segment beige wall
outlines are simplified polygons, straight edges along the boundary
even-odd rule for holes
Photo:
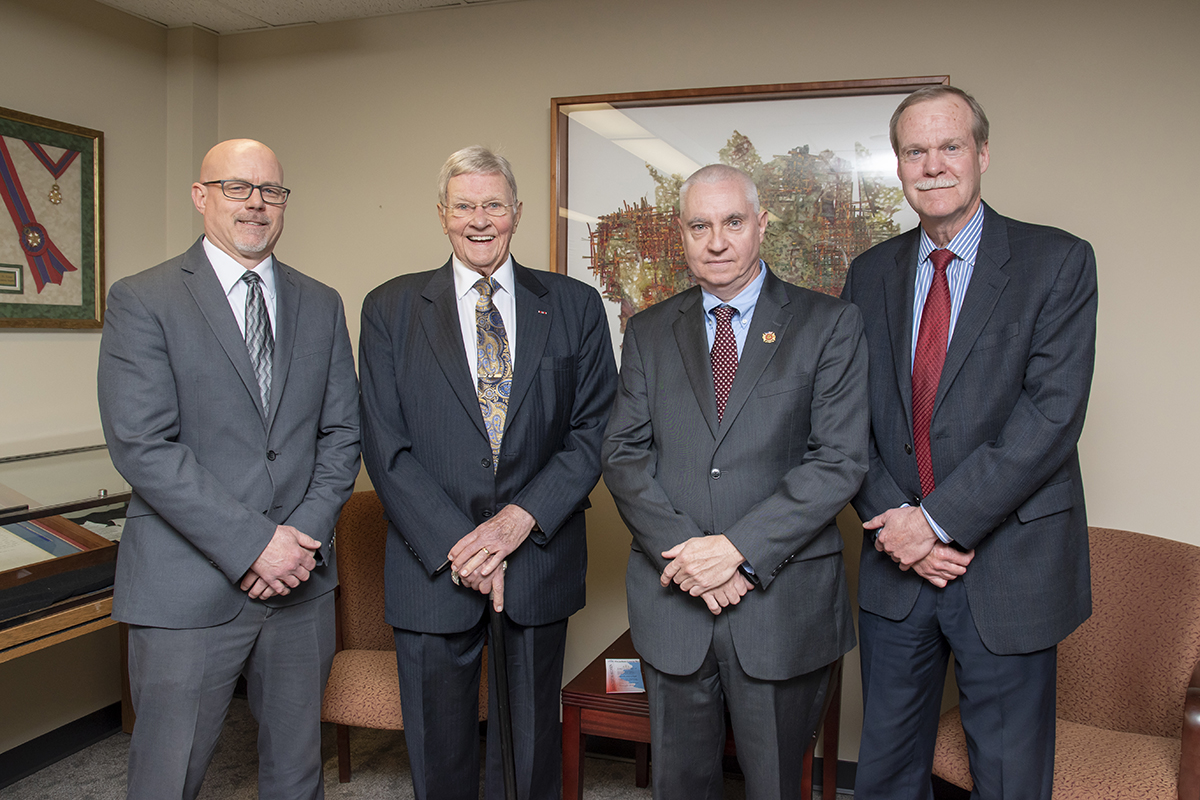
[[[6,67],[0,83],[0,106],[104,131],[105,258],[109,277],[129,274],[162,259],[165,238],[164,194],[166,187],[166,31],[100,4],[75,0],[0,0],[0,47]],[[0,455],[102,441],[95,397],[95,373],[100,331],[0,331]],[[36,654],[0,664],[0,693],[5,711],[0,716],[0,753],[120,699],[115,627]],[[0,210],[0,224],[10,225],[7,213]]]
[[[477,141],[502,149],[515,164],[526,211],[513,250],[526,264],[546,266],[550,237],[549,97],[618,91],[941,74],[977,94],[992,118],[991,167],[984,180],[985,198],[1004,214],[1066,228],[1093,241],[1099,261],[1101,301],[1098,362],[1090,412],[1081,447],[1092,522],[1200,543],[1182,504],[1199,475],[1190,458],[1200,443],[1191,414],[1200,384],[1197,257],[1176,242],[1191,231],[1190,191],[1200,182],[1200,156],[1192,145],[1200,128],[1200,58],[1192,40],[1200,26],[1200,8],[1191,0],[1148,0],[1135,10],[1116,2],[960,4],[946,17],[946,5],[929,1],[826,4],[755,0],[735,6],[720,0],[535,0],[220,38],[214,64],[205,39],[172,34],[171,53],[192,53],[193,74],[168,67],[166,34],[84,0],[34,4],[0,0],[0,45],[35,65],[51,50],[63,59],[61,78],[19,86],[7,82],[2,104],[106,130],[109,277],[126,275],[188,245],[195,231],[174,210],[214,119],[217,135],[261,137],[278,151],[295,192],[279,254],[342,292],[356,339],[357,311],[366,291],[396,273],[433,268],[449,251],[433,216],[434,182],[440,161],[455,148]],[[97,337],[93,334],[2,334],[5,369],[0,444],[96,427],[91,381]],[[589,605],[572,622],[566,672],[573,675],[624,627],[623,573],[628,536],[601,486],[591,515]],[[859,716],[857,665],[848,666],[842,758],[856,757]],[[41,386],[45,363],[65,363],[80,393],[63,398]],[[216,115],[204,115],[214,69]],[[853,520],[843,519],[852,554],[858,552]],[[192,116],[180,131],[174,113],[181,106]]]

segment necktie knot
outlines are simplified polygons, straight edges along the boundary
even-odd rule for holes
[[[261,282],[261,278],[258,274],[251,270],[246,270],[243,274],[240,279],[249,286],[253,287]]]
[[[493,297],[495,288],[498,288],[494,279],[482,278],[475,283],[474,287],[480,295],[480,301],[488,301]]]
[[[731,325],[731,321],[736,309],[728,305],[721,305],[714,308],[712,312],[717,322],[718,326]]]
[[[933,265],[936,271],[942,272],[946,270],[955,257],[955,255],[951,250],[945,249],[938,249],[930,253],[929,258]]]

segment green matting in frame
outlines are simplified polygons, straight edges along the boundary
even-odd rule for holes
[[[60,328],[83,329],[101,327],[103,316],[103,132],[0,107],[0,228],[0,328]]]

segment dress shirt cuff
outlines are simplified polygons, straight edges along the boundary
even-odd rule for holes
[[[938,524],[930,515],[922,505],[920,508],[930,526],[940,541],[945,544],[952,544],[953,540]]]

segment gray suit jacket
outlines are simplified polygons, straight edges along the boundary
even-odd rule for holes
[[[788,284],[767,272],[722,421],[718,424],[700,288],[694,287],[633,317],[624,337],[620,386],[604,445],[604,478],[634,539],[627,572],[628,605],[634,643],[641,656],[662,672],[686,676],[698,669],[709,648],[715,618],[703,602],[673,587],[661,588],[658,577],[667,564],[660,553],[692,537],[721,532],[730,539],[753,569],[757,586],[735,607],[724,608],[743,669],[754,678],[781,681],[829,664],[855,645],[842,556],[843,542],[834,518],[858,489],[867,468],[866,346],[857,309],[839,300]]]
[[[539,528],[509,557],[505,586],[505,611],[519,625],[542,625],[563,619],[583,606],[586,565],[585,507],[599,475],[599,447],[617,381],[608,326],[597,291],[573,279],[515,265],[517,352],[498,470],[493,471],[492,454],[461,335],[450,261],[437,271],[399,276],[370,292],[363,304],[360,349],[365,464],[390,520],[385,569],[385,614],[389,625],[430,634],[466,631],[481,620],[487,599],[478,592],[452,585],[449,570],[434,575],[455,543],[510,502],[533,514]]]
[[[277,524],[291,525],[322,542],[316,569],[306,583],[268,605],[296,604],[331,590],[337,582],[332,545],[334,523],[353,486],[359,463],[357,381],[340,296],[334,291],[276,260],[275,347],[270,411],[264,416],[246,346],[227,299],[199,240],[185,254],[114,284],[110,289],[99,358],[99,407],[112,462],[134,489],[117,563],[113,616],[122,622],[169,628],[207,627],[233,619],[247,600],[237,584],[273,536]]]
[[[863,310],[871,361],[871,468],[854,505],[863,520],[905,503],[921,503],[947,533],[976,556],[963,577],[974,621],[987,648],[1000,654],[1033,652],[1056,644],[1090,615],[1091,603],[1086,514],[1076,443],[1082,430],[1094,363],[1097,282],[1094,255],[1088,243],[1062,231],[1006,219],[987,206],[974,272],[946,356],[931,421],[931,450],[937,489],[923,500],[912,446],[911,359],[912,315],[919,228],[869,249],[852,264],[842,295]],[[923,579],[912,571],[901,572],[886,554],[875,551],[868,531],[861,558],[859,598],[861,608],[890,619],[901,620],[911,611]]]

